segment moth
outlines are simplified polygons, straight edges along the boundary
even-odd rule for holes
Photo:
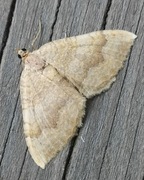
[[[112,83],[116,80],[116,76],[118,72],[123,66],[125,60],[136,37],[136,35],[130,32],[121,30],[106,30],[102,31],[98,31],[74,37],[66,38],[49,42],[33,52],[29,52],[25,49],[18,50],[18,57],[21,58],[24,65],[20,82],[20,89],[24,126],[24,132],[26,141],[30,154],[37,165],[44,169],[46,164],[65,146],[76,133],[77,128],[82,125],[82,118],[85,113],[85,104],[87,99],[108,89]]]

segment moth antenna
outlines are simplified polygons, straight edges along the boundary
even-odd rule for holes
[[[67,37],[67,32],[65,30],[65,40]]]
[[[34,48],[34,44],[41,32],[41,22],[39,18],[39,28],[37,33],[31,44],[32,48],[33,51]]]
[[[68,38],[68,33],[67,26],[64,31],[64,37],[65,39]]]

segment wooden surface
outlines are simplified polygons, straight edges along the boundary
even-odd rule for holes
[[[1,0],[0,5],[0,55],[1,59],[0,80],[0,180],[142,180],[144,175],[144,80],[144,38],[143,34],[144,30],[144,0],[87,0],[49,0]],[[73,139],[56,158],[55,158],[47,165],[45,170],[40,169],[33,161],[27,150],[23,132],[22,121],[22,116],[19,89],[19,83],[21,71],[21,63],[17,56],[15,49],[24,47],[28,49],[38,30],[38,22],[40,18],[42,25],[42,31],[40,37],[36,42],[35,49],[49,41],[56,39],[63,38],[66,32],[67,36],[78,35],[102,29],[123,29],[136,33],[138,37],[134,45],[122,71],[118,75],[116,81],[108,91],[87,101],[86,114],[83,120],[83,126],[78,132],[78,136]]]

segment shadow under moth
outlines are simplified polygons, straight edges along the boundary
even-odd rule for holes
[[[18,50],[18,55],[22,60],[24,66],[20,82],[20,90],[22,106],[24,126],[24,132],[26,141],[30,154],[37,165],[44,169],[46,164],[67,144],[76,133],[77,127],[80,127],[82,123],[82,118],[85,113],[85,103],[87,99],[108,89],[112,83],[116,80],[116,76],[119,70],[123,67],[123,63],[125,60],[136,37],[133,33],[121,30],[106,30],[102,31],[98,31],[87,34],[53,41],[42,46],[37,51],[29,52],[25,49]]]

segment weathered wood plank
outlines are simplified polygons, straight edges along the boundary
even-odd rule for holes
[[[3,50],[5,46],[5,44],[7,40],[9,32],[9,29],[11,24],[12,12],[10,11],[12,6],[13,8],[14,6],[14,1],[12,0],[1,0],[0,3],[0,59],[1,59],[3,51]],[[0,61],[1,63],[1,60]]]
[[[143,45],[143,1],[125,0],[120,2],[117,0],[113,1],[97,0],[71,0],[67,1],[61,0],[43,0],[27,1],[18,0],[16,4],[12,23],[8,40],[3,55],[0,76],[0,112],[1,116],[0,121],[0,150],[1,154],[0,159],[0,180],[48,180],[58,180],[62,179],[73,180],[88,179],[92,180],[99,179],[105,179],[109,180],[114,179],[141,179],[143,175],[143,168],[144,164],[143,153],[143,114],[142,108],[144,103],[143,96]],[[104,28],[111,29],[115,28],[124,29],[138,33],[138,38],[131,55],[124,68],[119,74],[117,80],[113,85],[110,90],[88,101],[83,126],[80,130],[78,137],[74,139],[72,145],[69,144],[61,153],[48,164],[45,170],[42,170],[35,165],[27,150],[23,133],[21,109],[19,97],[19,80],[21,72],[21,65],[15,54],[15,48],[28,47],[32,41],[37,32],[39,19],[41,19],[42,27],[41,37],[36,42],[35,48],[51,40],[63,38],[66,32],[67,36],[71,36],[85,33]]]

